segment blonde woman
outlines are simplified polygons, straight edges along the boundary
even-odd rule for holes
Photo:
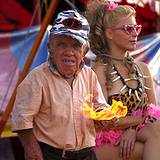
[[[129,52],[134,50],[136,47],[139,33],[140,34],[142,26],[136,23],[136,13],[135,9],[127,5],[119,5],[113,2],[95,2],[93,1],[88,4],[86,14],[90,23],[91,28],[90,39],[91,50],[96,54],[96,60],[93,68],[97,75],[106,99],[111,105],[112,99],[121,100],[128,108],[128,112],[127,116],[117,120],[112,123],[108,122],[102,122],[100,123],[103,127],[98,131],[96,140],[97,146],[95,150],[98,160],[121,160],[119,159],[128,160],[160,160],[160,153],[158,148],[160,147],[160,123],[155,119],[159,119],[160,115],[153,115],[148,112],[148,108],[151,108],[149,104],[156,104],[156,100],[151,75],[147,65],[141,62],[136,61],[130,56]],[[153,106],[151,111],[155,111],[156,108]]]

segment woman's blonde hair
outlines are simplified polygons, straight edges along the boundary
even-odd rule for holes
[[[104,34],[106,29],[117,25],[117,24],[121,22],[122,19],[125,19],[133,15],[135,16],[136,13],[134,8],[128,5],[119,5],[114,8],[108,9],[110,4],[104,1],[96,0],[97,1],[92,1],[89,3],[88,3],[86,11],[86,16],[89,22],[91,29],[89,37],[91,50],[98,56],[96,57],[101,59],[101,55],[108,54],[109,54],[109,47],[106,40],[105,34]],[[103,56],[102,57],[104,60]]]
[[[112,62],[111,58],[106,55],[110,55],[110,51],[109,46],[107,42],[107,38],[105,36],[105,30],[108,28],[118,25],[122,20],[126,19],[131,16],[136,16],[136,12],[134,8],[128,5],[117,5],[113,3],[112,4],[104,1],[105,0],[95,0],[88,3],[88,4],[86,8],[86,16],[89,22],[91,30],[90,31],[89,39],[90,41],[90,47],[92,51],[96,54],[96,60],[101,62],[107,65],[105,72],[106,78],[106,86],[109,88],[112,84],[111,82],[112,76],[109,74],[112,66]]]

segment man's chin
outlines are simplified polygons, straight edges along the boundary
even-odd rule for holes
[[[75,77],[75,75],[79,70],[80,68],[75,66],[69,67],[70,66],[66,66],[64,67],[63,65],[63,69],[62,67],[60,71],[59,69],[59,73],[65,78],[70,78]]]
[[[76,72],[77,74],[77,69],[76,71],[74,70],[75,71],[71,70],[73,71],[67,72],[64,73],[64,72],[60,74],[65,78],[68,79],[75,77]]]
[[[75,76],[75,74],[63,74],[63,76],[62,74],[63,78],[68,79],[74,78]]]

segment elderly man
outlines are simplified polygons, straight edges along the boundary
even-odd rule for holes
[[[51,29],[48,44],[49,56],[47,62],[32,70],[19,86],[17,90],[17,94],[12,115],[12,121],[13,131],[17,132],[23,145],[25,153],[25,160],[60,160],[64,159],[69,160],[97,160],[92,148],[95,144],[95,129],[93,120],[85,118],[80,112],[80,107],[84,105],[86,101],[86,97],[88,97],[87,101],[89,101],[95,106],[107,105],[104,98],[95,73],[88,67],[84,65],[83,59],[88,49],[88,40],[89,26],[86,18],[81,15],[76,11],[72,10],[68,10],[59,13]]]

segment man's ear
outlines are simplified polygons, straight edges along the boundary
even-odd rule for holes
[[[108,28],[105,30],[105,36],[108,37],[106,38],[111,40],[113,36],[112,29]]]
[[[54,37],[53,36],[49,36],[47,43],[48,51],[51,50],[51,44],[53,40]]]
[[[52,59],[53,56],[53,49],[52,51],[49,43],[47,43],[47,44],[49,55]]]
[[[85,46],[84,45],[83,53],[84,57],[86,55],[90,48],[90,45],[88,41],[87,42]]]
[[[84,50],[83,56],[84,55],[85,56],[89,50],[90,48],[89,47],[85,47]]]
[[[48,41],[47,44],[48,52],[50,49],[50,45]]]

